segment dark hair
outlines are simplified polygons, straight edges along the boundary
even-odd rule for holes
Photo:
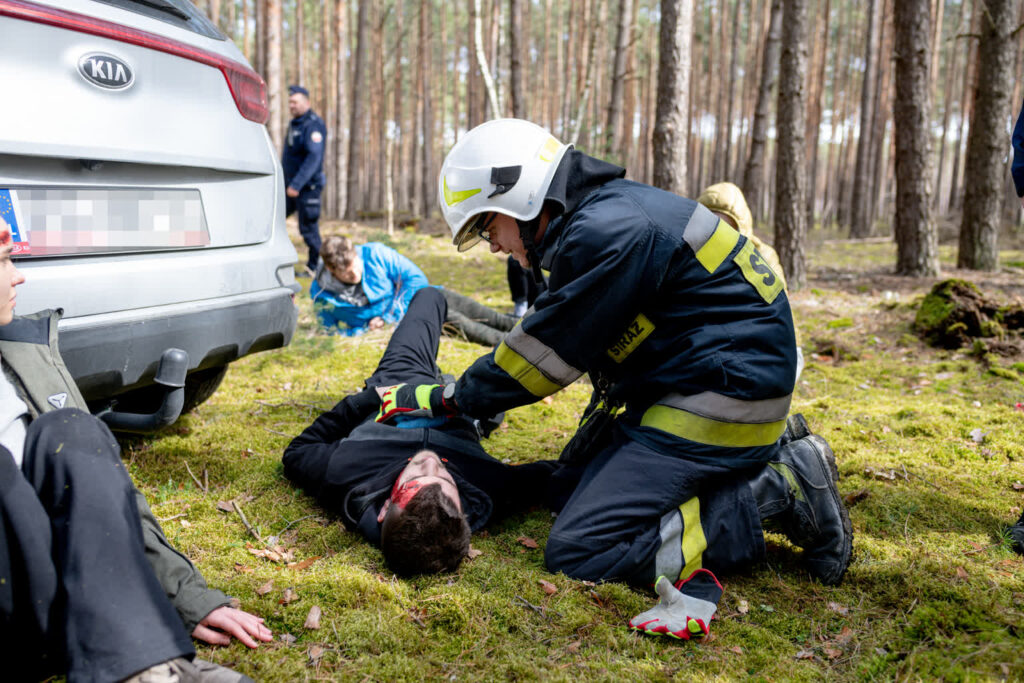
[[[355,259],[357,255],[356,248],[348,237],[333,235],[325,239],[321,247],[320,254],[327,268],[331,269],[344,270],[348,268]]]
[[[468,523],[451,498],[442,493],[440,484],[434,483],[423,488],[408,502],[404,510],[393,504],[389,508],[381,526],[381,546],[386,562],[395,573],[401,576],[454,571],[468,553],[471,533]]]

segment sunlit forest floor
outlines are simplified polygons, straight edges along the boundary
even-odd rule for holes
[[[392,329],[350,339],[318,334],[308,295],[299,295],[300,323],[289,348],[257,354],[233,364],[216,396],[157,437],[123,443],[131,471],[163,520],[169,538],[198,564],[208,580],[266,619],[276,638],[253,653],[237,643],[228,648],[201,648],[201,654],[264,681],[329,680],[705,680],[1024,679],[1024,562],[1011,551],[1001,529],[1019,516],[1024,494],[1024,413],[1014,405],[1024,400],[1024,358],[1003,358],[997,368],[986,368],[964,350],[938,350],[925,347],[910,330],[917,304],[934,281],[894,278],[895,247],[887,240],[850,242],[815,231],[808,246],[809,286],[791,297],[807,363],[793,405],[834,448],[855,531],[855,556],[842,587],[827,588],[808,580],[783,537],[769,536],[768,562],[725,580],[725,594],[710,637],[697,644],[640,636],[624,628],[628,618],[653,604],[652,594],[617,583],[593,585],[546,572],[542,555],[552,516],[541,509],[507,519],[472,540],[480,554],[452,575],[398,581],[388,571],[379,553],[283,479],[279,457],[290,438],[371,374]],[[432,281],[509,310],[503,260],[478,249],[459,256],[446,238],[400,231],[391,239],[375,228],[327,223],[322,231],[388,242],[417,262]],[[557,457],[590,393],[584,380],[546,402],[514,410],[486,445],[494,456],[514,462]],[[987,293],[1008,298],[1024,291],[1024,251],[1012,243],[1002,254],[1003,271],[992,276],[950,271],[977,282]],[[442,368],[457,375],[485,349],[446,337],[439,353]],[[230,508],[235,499],[266,543],[256,543]],[[208,471],[210,491],[204,495],[185,468]],[[268,544],[287,554],[280,562],[253,554]],[[303,626],[314,605],[323,612],[316,630]],[[956,245],[942,248],[943,264],[952,269]]]

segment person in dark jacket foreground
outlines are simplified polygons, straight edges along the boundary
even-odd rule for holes
[[[706,634],[722,590],[717,575],[747,567],[764,557],[763,524],[774,523],[800,548],[808,571],[825,584],[839,584],[852,557],[852,528],[837,488],[838,471],[829,444],[796,421],[787,434],[787,417],[798,366],[790,304],[781,281],[750,241],[697,202],[624,178],[625,169],[578,152],[530,122],[506,118],[482,124],[461,137],[445,159],[438,182],[440,206],[460,252],[485,238],[494,252],[509,253],[538,276],[549,270],[548,288],[497,349],[476,361],[455,384],[398,388],[380,419],[392,420],[407,411],[480,416],[531,403],[556,392],[588,373],[596,393],[562,458],[584,464],[580,483],[553,525],[544,553],[548,568],[583,580],[623,580],[655,587],[662,599],[655,609],[632,620],[633,629],[685,638]]]
[[[1012,175],[1017,195],[1020,200],[1022,207],[1024,207],[1024,107],[1023,105],[1015,125],[1012,136],[1013,157],[1011,167]],[[1009,527],[1008,532],[1012,547],[1018,554],[1024,554],[1024,512],[1015,524]]]
[[[25,280],[11,261],[11,232],[0,230],[0,464],[0,640],[5,652],[18,653],[4,664],[5,680],[36,680],[64,672],[71,681],[203,681],[219,683],[251,680],[217,665],[197,659],[189,635],[211,644],[228,644],[235,637],[251,648],[272,637],[260,618],[229,606],[228,596],[209,587],[189,560],[170,546],[142,496],[133,485],[120,458],[118,445],[105,423],[81,409],[86,405],[57,352],[57,316],[50,311],[14,318],[15,288]]]
[[[428,287],[417,292],[364,390],[345,398],[323,414],[290,443],[283,454],[284,474],[325,507],[339,514],[348,530],[358,531],[381,548],[389,567],[399,575],[453,571],[468,553],[470,536],[496,516],[544,502],[555,462],[543,461],[513,466],[492,458],[480,445],[481,423],[459,414],[423,418],[411,413],[384,425],[375,421],[383,405],[378,388],[403,383],[410,385],[440,382],[441,374],[435,360],[447,307],[442,291]]]

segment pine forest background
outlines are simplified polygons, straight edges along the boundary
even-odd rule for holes
[[[803,245],[807,230],[824,228],[852,238],[895,238],[898,275],[937,275],[937,242],[958,242],[958,268],[997,270],[999,241],[1020,241],[1021,209],[1010,178],[1010,134],[1022,97],[1024,3],[1019,0],[538,0],[325,0],[199,0],[199,5],[239,47],[268,84],[270,135],[280,149],[288,121],[287,85],[299,82],[310,89],[313,107],[327,122],[325,216],[437,224],[436,178],[445,154],[466,130],[498,115],[531,119],[583,151],[625,165],[629,177],[694,197],[710,183],[729,179],[744,189],[759,228],[777,248],[792,288],[805,283]]]

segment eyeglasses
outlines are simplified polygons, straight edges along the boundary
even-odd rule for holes
[[[496,212],[487,212],[478,215],[475,219],[475,224],[469,229],[468,236],[471,237],[475,236],[486,241],[489,245],[493,243],[489,234],[489,229],[496,216]]]

